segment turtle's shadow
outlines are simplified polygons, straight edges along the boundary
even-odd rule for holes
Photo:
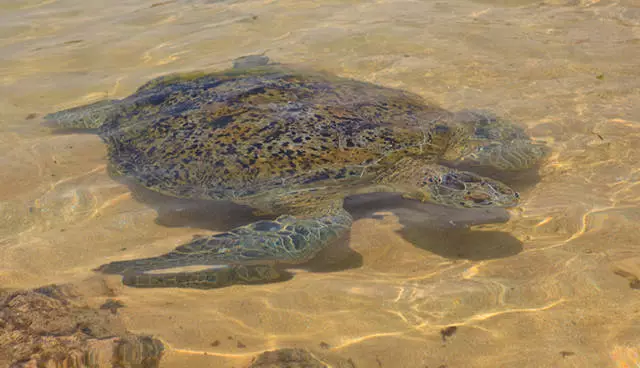
[[[428,203],[421,203],[417,201],[402,199],[399,195],[391,193],[376,193],[347,198],[345,202],[345,207],[356,218],[377,218],[379,212],[390,212],[397,216],[399,222],[403,227],[399,232],[402,237],[417,247],[446,258],[453,259],[481,260],[502,258],[512,256],[522,251],[522,243],[517,239],[508,233],[499,231],[477,231],[470,228],[475,225],[503,223],[509,220],[509,214],[502,208],[478,209],[456,209]]]
[[[345,207],[356,220],[364,218],[376,218],[378,212],[392,212],[398,219],[403,228],[399,233],[407,240],[418,247],[446,258],[477,260],[501,258],[515,255],[522,250],[522,243],[508,233],[496,231],[474,231],[468,228],[475,225],[506,222],[509,218],[508,212],[500,208],[482,209],[458,209],[403,199],[398,194],[388,193],[373,193],[349,197],[345,201]],[[262,219],[268,219],[273,217],[253,215],[253,208],[224,201],[216,201],[181,199],[160,194],[120,177],[119,181],[129,188],[134,199],[154,209],[157,213],[156,223],[168,227],[187,227],[203,229],[217,232],[224,231]],[[349,247],[350,233],[305,264],[296,266],[314,272],[327,272],[362,267],[362,256]]]

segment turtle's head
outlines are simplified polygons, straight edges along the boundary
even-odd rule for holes
[[[56,129],[67,130],[86,130],[97,129],[115,115],[117,105],[114,100],[103,100],[87,105],[72,108],[49,114],[44,117],[43,125]]]
[[[455,170],[441,167],[436,170],[430,170],[427,174],[422,184],[421,193],[426,200],[451,207],[468,208],[512,207],[517,205],[519,201],[519,194],[508,186],[496,180],[478,175],[470,172]]]
[[[452,138],[445,155],[442,156],[446,160],[478,166],[492,167],[501,170],[521,170],[533,167],[549,154],[550,150],[544,143],[535,142],[530,139],[523,128],[516,124],[499,118],[489,112],[478,110],[464,110],[455,114],[452,123],[452,129],[457,133]]]
[[[473,165],[492,167],[504,171],[514,171],[528,169],[533,167],[550,154],[550,148],[543,144],[537,143],[524,139],[520,139],[507,142],[488,142],[484,144],[478,144],[458,158],[460,162]]]

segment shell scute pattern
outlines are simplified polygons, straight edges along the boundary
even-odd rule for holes
[[[425,136],[418,131],[425,113],[443,114],[443,110],[428,111],[423,104],[404,92],[386,89],[360,82],[284,73],[280,70],[239,76],[229,73],[161,77],[148,83],[122,102],[117,117],[102,127],[102,134],[108,142],[115,171],[132,175],[147,187],[185,197],[219,198],[245,196],[284,182],[305,185],[328,179],[345,180],[363,173],[356,167],[373,165],[393,155],[423,154]]]

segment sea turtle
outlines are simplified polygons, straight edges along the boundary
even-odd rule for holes
[[[347,232],[352,225],[352,217],[343,207],[343,198],[351,194],[382,191],[401,192],[406,197],[453,207],[508,207],[517,205],[519,194],[497,180],[445,166],[441,162],[470,162],[480,165],[492,165],[500,169],[523,169],[538,161],[547,150],[529,140],[519,127],[480,112],[453,113],[426,103],[416,95],[399,90],[316,72],[302,70],[270,62],[267,57],[254,55],[236,59],[232,69],[211,73],[197,72],[164,76],[149,81],[130,96],[120,100],[103,101],[46,115],[47,124],[58,128],[95,130],[107,145],[110,173],[129,177],[144,187],[173,197],[212,200],[228,200],[252,207],[264,214],[272,214],[276,219],[258,221],[217,235],[198,238],[166,254],[151,258],[112,262],[96,269],[104,273],[124,275],[124,284],[135,286],[219,287],[237,283],[272,282],[280,277],[276,265],[301,263],[309,260],[327,245]],[[208,265],[212,268],[196,272],[154,273],[150,271],[191,265]]]

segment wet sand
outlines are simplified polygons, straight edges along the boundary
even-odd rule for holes
[[[9,290],[32,288],[53,283],[72,283],[96,309],[110,297],[126,305],[117,312],[130,332],[157,336],[167,345],[161,367],[244,367],[261,351],[284,347],[312,348],[338,354],[364,367],[464,367],[636,367],[640,362],[640,81],[640,5],[632,1],[584,0],[510,1],[500,0],[429,2],[401,1],[117,1],[107,6],[95,1],[8,1],[0,5],[0,185],[0,289]],[[248,208],[168,200],[112,180],[106,172],[106,149],[97,136],[83,134],[53,135],[39,125],[42,114],[108,97],[120,99],[154,76],[172,72],[227,68],[234,57],[263,52],[273,59],[414,92],[448,109],[486,108],[521,124],[534,139],[545,141],[554,152],[533,176],[513,181],[524,200],[519,207],[505,211],[458,211],[383,195],[347,199],[347,207],[357,219],[350,234],[286,282],[208,290],[172,289],[137,289],[122,286],[119,277],[98,275],[90,270],[106,262],[160,255],[198,235],[222,231],[252,219]],[[96,284],[108,285],[109,297]]]

